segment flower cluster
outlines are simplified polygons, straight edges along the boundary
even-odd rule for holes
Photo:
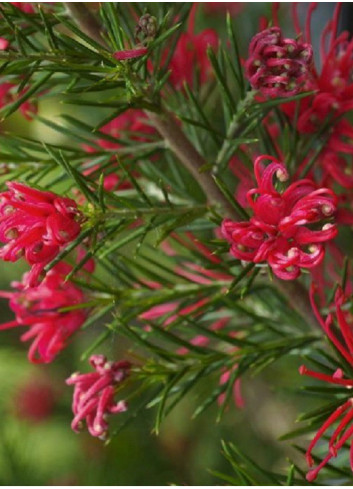
[[[12,284],[16,290],[9,292],[0,292],[0,297],[9,299],[9,304],[16,316],[15,320],[0,325],[0,330],[18,327],[25,327],[29,329],[21,337],[21,341],[33,340],[28,353],[29,360],[34,363],[48,363],[53,361],[57,354],[65,348],[69,339],[82,325],[86,318],[86,310],[74,307],[84,302],[83,292],[70,281],[65,281],[65,277],[71,270],[70,266],[61,263],[49,271],[40,285],[30,288],[26,287],[27,277],[25,276],[23,282]]]
[[[306,455],[307,462],[310,468],[315,464],[312,456],[312,452],[320,440],[326,433],[331,428],[338,423],[329,439],[328,446],[328,453],[320,463],[314,468],[309,471],[307,475],[307,480],[311,482],[315,480],[320,471],[332,458],[337,456],[339,450],[344,446],[347,441],[350,441],[350,464],[353,471],[353,398],[350,397],[333,411],[321,426],[311,442],[307,450]],[[315,303],[314,296],[317,287],[314,283],[311,288],[311,303],[318,319],[324,331],[340,353],[345,359],[349,365],[353,366],[353,316],[345,306],[348,301],[348,298],[340,287],[336,291],[333,307],[333,312],[329,313],[325,320],[322,318]],[[304,366],[300,366],[299,373],[328,383],[346,387],[348,391],[353,388],[353,378],[345,378],[342,369],[338,368],[332,375],[328,375],[310,370]],[[341,339],[334,330],[335,324],[337,324],[340,332]]]
[[[284,165],[272,157],[264,155],[255,159],[254,169],[258,187],[254,188],[247,192],[247,199],[253,211],[253,215],[248,222],[235,222],[229,219],[225,219],[222,224],[222,234],[231,244],[231,253],[238,259],[255,263],[267,262],[278,277],[285,280],[296,279],[300,274],[301,268],[313,268],[321,262],[324,256],[324,250],[323,243],[334,238],[337,233],[336,225],[324,221],[333,216],[335,212],[337,199],[333,191],[326,188],[317,188],[313,181],[306,179],[296,181],[282,193],[275,188],[274,176],[281,182],[288,180],[288,174]],[[321,229],[311,229],[312,225],[321,225]],[[264,167],[263,160],[269,160],[270,164]]]
[[[5,244],[0,250],[0,258],[6,261],[16,261],[23,256],[32,268],[27,277],[27,284],[32,286],[36,284],[45,266],[58,255],[60,249],[75,239],[80,232],[81,226],[79,222],[81,215],[75,202],[68,198],[61,197],[51,192],[38,190],[18,182],[7,182],[8,191],[0,193],[0,242]]]
[[[125,401],[114,402],[116,388],[127,378],[130,372],[130,363],[126,361],[114,362],[110,362],[102,355],[91,355],[89,362],[95,371],[87,374],[74,373],[65,381],[69,385],[74,385],[73,408],[74,418],[71,425],[73,430],[77,432],[82,428],[83,421],[85,421],[90,434],[101,439],[106,439],[108,432],[108,428],[107,415],[119,413],[126,411],[127,406]]]
[[[265,95],[275,97],[291,96],[299,92],[303,85],[307,80],[312,62],[313,54],[312,46],[307,43],[302,43],[292,39],[283,38],[280,28],[276,27],[271,27],[255,35],[251,41],[249,48],[249,56],[245,65],[246,75],[254,89],[260,90]]]

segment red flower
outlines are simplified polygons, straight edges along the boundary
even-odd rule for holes
[[[72,408],[74,414],[74,418],[71,425],[72,429],[77,432],[82,428],[82,421],[85,420],[88,430],[92,436],[98,437],[101,439],[106,439],[108,431],[107,415],[119,413],[126,411],[127,407],[125,401],[120,401],[116,403],[114,400],[115,392],[115,388],[125,380],[129,374],[131,365],[128,361],[114,362],[108,362],[103,355],[92,355],[89,361],[95,372],[85,374],[75,373],[65,381],[69,385],[74,385],[74,391]]]
[[[238,259],[256,263],[268,262],[275,274],[281,279],[288,280],[297,278],[300,274],[300,268],[312,268],[319,264],[324,256],[324,250],[323,243],[334,238],[338,231],[333,224],[326,223],[320,230],[314,230],[309,227],[332,217],[336,209],[337,198],[331,190],[326,188],[319,188],[309,179],[298,180],[291,185],[282,194],[276,190],[273,180],[275,175],[283,183],[288,177],[287,171],[282,163],[267,155],[263,155],[255,159],[254,169],[258,187],[250,190],[246,195],[254,214],[249,221],[241,222],[234,222],[229,219],[225,219],[222,224],[222,234],[231,244],[231,253]],[[270,164],[264,169],[263,160],[270,160]]]
[[[309,75],[312,62],[313,53],[311,44],[301,43],[292,39],[286,39],[282,37],[282,33],[279,27],[272,27],[255,35],[252,40],[249,47],[249,56],[245,64],[246,75],[254,89],[260,90],[263,94],[273,97],[291,96],[299,92]]]
[[[333,432],[328,443],[328,453],[318,466],[308,472],[307,476],[307,480],[311,482],[316,478],[319,472],[332,458],[337,456],[338,452],[344,445],[348,441],[350,441],[350,461],[352,472],[353,470],[353,398],[350,398],[337,408],[326,420],[319,429],[309,446],[306,453],[307,464],[311,467],[314,463],[312,456],[312,452],[318,442],[329,429],[337,422],[339,422],[336,428]],[[310,294],[312,306],[317,317],[321,325],[328,337],[348,363],[353,366],[353,315],[344,307],[347,299],[342,289],[338,287],[334,301],[334,312],[329,313],[325,321],[321,316],[315,303],[314,294],[316,290],[316,286],[312,285]],[[301,375],[305,375],[330,383],[346,387],[348,389],[352,389],[353,385],[353,379],[346,379],[341,369],[338,369],[331,375],[324,374],[312,371],[302,365],[299,370]],[[334,323],[338,324],[342,338],[339,339],[333,329]]]
[[[27,277],[24,277],[23,283],[14,283],[13,288],[18,289],[12,292],[0,292],[0,297],[6,298],[10,300],[9,304],[16,316],[15,320],[0,325],[0,330],[9,329],[15,327],[27,327],[28,329],[21,337],[21,341],[33,340],[28,353],[29,360],[34,363],[48,363],[53,361],[57,354],[65,348],[69,339],[82,325],[86,318],[86,312],[82,309],[73,309],[65,312],[60,309],[84,303],[84,296],[82,291],[70,281],[65,281],[66,276],[71,270],[71,266],[61,263],[48,272],[44,280],[37,287],[26,288]]]
[[[73,200],[61,197],[51,192],[37,190],[17,182],[7,182],[8,191],[0,193],[0,242],[5,244],[0,250],[0,258],[6,261],[16,261],[23,255],[32,268],[28,277],[28,284],[33,285],[37,282],[40,274],[46,265],[57,256],[61,248],[76,238],[80,232],[81,226],[76,220],[81,217],[76,204]]]

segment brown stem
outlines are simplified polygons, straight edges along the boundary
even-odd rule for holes
[[[94,15],[84,3],[68,2],[63,2],[68,12],[85,34],[94,40],[103,47],[108,47],[104,39],[103,39],[101,31],[102,31],[101,25],[97,19]]]
[[[223,207],[225,215],[238,220],[239,218],[235,210],[217,186],[210,173],[206,170],[206,162],[200,154],[185,135],[176,121],[173,115],[164,110],[160,113],[146,111],[148,116],[158,131],[181,162],[190,172],[199,183],[206,193],[209,202]],[[275,283],[278,288],[286,297],[290,305],[301,315],[316,329],[318,324],[311,307],[307,291],[299,281],[283,281],[276,279]],[[72,17],[85,33],[90,36],[98,43],[105,47],[106,45],[101,33],[102,30],[100,24],[84,3],[73,3],[65,2],[66,7]]]
[[[277,288],[286,298],[291,307],[295,310],[305,319],[307,323],[314,327],[315,329],[319,328],[321,330],[320,326],[316,318],[311,306],[307,289],[298,281],[290,280],[292,281],[285,281],[275,278],[274,282],[275,282]]]
[[[235,210],[220,190],[211,176],[206,169],[206,162],[187,138],[176,121],[173,115],[165,111],[157,113],[147,111],[147,114],[160,134],[166,141],[171,149],[182,163],[190,172],[204,190],[209,203],[221,206],[225,212],[227,217],[238,218]]]

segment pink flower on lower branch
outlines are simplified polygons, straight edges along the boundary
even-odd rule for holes
[[[337,230],[334,224],[327,222],[334,214],[336,210],[337,198],[332,190],[325,188],[318,188],[314,182],[308,179],[299,180],[290,185],[284,192],[280,192],[275,188],[274,176],[281,182],[288,180],[288,173],[283,164],[270,156],[264,155],[255,159],[254,170],[258,186],[247,193],[247,199],[253,211],[253,215],[248,221],[236,222],[226,218],[222,224],[222,234],[231,244],[231,253],[238,259],[255,263],[267,262],[279,278],[289,280],[297,278],[300,274],[302,268],[312,268],[321,263],[324,257],[324,248],[323,243],[334,238],[337,234]],[[270,164],[264,167],[263,160],[270,160]],[[316,228],[321,224],[321,229]]]
[[[65,277],[71,270],[70,266],[60,263],[48,273],[43,281],[36,287],[28,288],[24,285],[27,281],[26,275],[22,283],[14,283],[13,285],[16,290],[12,292],[0,292],[0,297],[8,298],[10,307],[15,313],[16,319],[0,325],[0,331],[16,327],[25,327],[29,329],[21,337],[21,341],[33,340],[28,353],[29,360],[34,363],[48,363],[54,360],[57,354],[65,348],[69,339],[82,325],[86,318],[87,312],[80,308],[64,311],[62,309],[84,303],[84,293],[70,281],[65,281]]]
[[[108,432],[108,428],[107,415],[120,413],[127,410],[127,405],[125,401],[114,402],[116,388],[129,376],[131,364],[128,361],[110,362],[102,355],[92,355],[89,361],[95,371],[87,374],[74,373],[65,381],[69,385],[74,385],[74,391],[72,408],[74,416],[71,426],[74,431],[79,432],[83,425],[83,421],[85,421],[90,434],[101,439],[106,439]]]
[[[81,228],[79,221],[82,217],[75,202],[68,198],[64,198],[51,192],[38,190],[18,182],[7,182],[8,191],[0,193],[0,240],[4,245],[0,250],[0,258],[6,261],[16,262],[23,255],[32,268],[27,277],[29,286],[35,286],[45,266],[58,255],[59,251],[79,235]]]
[[[306,455],[307,462],[310,468],[315,464],[311,453],[325,433],[337,423],[336,427],[332,433],[328,443],[328,453],[319,464],[308,472],[306,478],[310,482],[316,479],[319,472],[332,458],[336,457],[340,449],[344,446],[346,442],[350,442],[350,464],[353,472],[353,398],[348,398],[345,402],[340,405],[336,410],[332,412],[321,426],[311,442],[307,450]],[[316,286],[312,284],[311,291],[311,300],[314,311],[324,331],[336,348],[349,364],[353,366],[353,316],[345,307],[348,298],[345,295],[342,289],[338,287],[334,301],[334,312],[328,314],[326,319],[322,318],[315,303],[314,294],[316,290]],[[351,389],[353,388],[353,379],[344,377],[344,372],[339,368],[331,375],[321,373],[310,370],[305,366],[300,366],[299,373],[319,380]],[[339,326],[340,336],[334,330],[335,324]]]

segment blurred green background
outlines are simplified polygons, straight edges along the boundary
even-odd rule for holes
[[[0,410],[1,414],[0,459],[0,482],[4,485],[162,485],[168,484],[209,485],[223,483],[210,471],[216,471],[232,475],[232,469],[221,453],[221,440],[231,441],[266,469],[279,471],[288,469],[287,456],[304,466],[302,456],[285,442],[277,441],[279,436],[296,427],[294,421],[303,407],[316,406],[312,400],[292,392],[303,382],[297,372],[301,360],[293,356],[282,360],[255,378],[246,377],[241,381],[246,405],[242,410],[232,405],[219,425],[215,422],[216,407],[211,408],[195,421],[190,418],[196,404],[196,391],[164,420],[160,436],[151,433],[155,409],[146,410],[107,445],[85,433],[77,435],[70,430],[72,389],[63,382],[74,370],[87,368],[80,361],[80,355],[100,333],[99,324],[82,334],[78,334],[70,345],[52,365],[34,366],[29,364],[26,357],[28,345],[19,341],[20,329],[1,332],[0,365]],[[233,18],[245,56],[248,41],[256,31],[260,15],[269,15],[270,3],[245,3],[234,9]],[[61,137],[37,121],[28,122],[20,115],[16,114],[2,125],[2,130],[56,143]],[[225,34],[225,9],[220,8],[212,13],[200,8],[197,28],[214,27],[223,38]],[[60,114],[73,110],[70,106],[59,104],[59,98],[39,100],[39,113],[55,121]],[[7,290],[11,281],[19,278],[24,270],[20,264],[0,263],[0,289]],[[115,338],[102,349],[111,358],[119,358],[123,354],[124,344],[120,338]],[[13,315],[7,306],[7,301],[0,299],[1,322],[11,320]],[[94,120],[94,114],[88,110],[79,108],[85,120]],[[288,21],[288,9],[285,5],[281,14]],[[76,118],[80,115],[74,108]]]

